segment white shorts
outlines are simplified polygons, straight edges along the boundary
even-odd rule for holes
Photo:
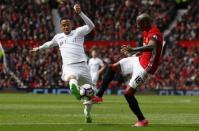
[[[99,73],[97,72],[91,72],[93,73],[89,73],[91,74],[92,82],[95,86],[99,78]]]
[[[139,59],[138,57],[134,56],[130,57],[124,58],[119,61],[121,68],[122,73],[123,75],[127,75],[132,74],[132,76],[129,82],[129,86],[135,89],[142,85],[146,79],[147,75],[147,73],[140,64]]]
[[[92,84],[92,82],[90,74],[89,68],[86,62],[80,62],[82,63],[77,63],[65,65],[62,66],[62,80],[68,82],[68,80],[69,76],[73,75],[77,77],[79,86],[83,85],[84,84]]]

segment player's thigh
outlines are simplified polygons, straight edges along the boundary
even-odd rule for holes
[[[79,79],[78,72],[78,68],[76,66],[72,65],[64,65],[62,68],[62,76],[61,77],[63,81],[68,82],[70,77],[73,76],[75,76],[77,80]]]
[[[133,64],[133,71],[132,76],[129,82],[129,86],[135,89],[141,86],[145,81],[148,75],[147,73],[140,64],[138,59],[137,62],[135,59],[135,62]]]
[[[119,62],[121,69],[121,73],[124,75],[132,74],[133,72],[133,64],[134,58],[132,57],[126,57],[128,58],[124,58],[119,61]]]

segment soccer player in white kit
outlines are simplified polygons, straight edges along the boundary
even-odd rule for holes
[[[95,26],[91,20],[81,11],[81,8],[79,4],[75,4],[74,9],[75,12],[83,19],[86,24],[86,25],[79,27],[74,30],[72,30],[72,23],[70,19],[68,18],[61,18],[60,22],[61,30],[64,32],[55,35],[53,39],[49,41],[38,47],[33,48],[32,51],[38,51],[44,49],[51,48],[49,47],[59,46],[59,48],[63,62],[62,71],[62,80],[68,83],[71,91],[74,96],[79,100],[81,99],[80,93],[79,91],[79,87],[84,84],[90,84],[91,86],[92,82],[91,77],[89,73],[89,68],[87,64],[87,57],[85,53],[83,45],[84,41],[84,36],[91,32],[91,31]],[[90,115],[92,104],[93,103],[88,102],[84,102],[85,106],[84,111],[84,113],[86,117],[86,122],[90,123],[92,120]]]
[[[92,77],[92,82],[94,89],[95,91],[96,89],[96,85],[99,78],[99,75],[102,73],[105,68],[105,66],[103,62],[100,58],[97,57],[97,51],[94,49],[92,49],[91,54],[92,58],[90,58],[88,64],[90,69],[91,79]]]

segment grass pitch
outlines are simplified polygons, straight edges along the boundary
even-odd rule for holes
[[[131,131],[164,131],[199,131],[199,96],[145,96],[141,95],[137,96],[139,102],[142,110],[145,115],[150,122],[149,127],[139,128],[133,127],[134,122],[136,121],[135,116],[131,112],[123,96],[104,96],[104,103],[95,105],[93,107],[93,124],[87,124],[84,122],[83,107],[82,102],[77,101],[73,96],[65,95],[44,95],[22,94],[0,94],[0,131]]]

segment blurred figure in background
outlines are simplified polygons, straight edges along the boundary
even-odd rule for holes
[[[92,58],[90,58],[88,63],[90,70],[91,77],[92,79],[92,83],[95,91],[96,89],[97,82],[99,78],[99,76],[104,70],[105,68],[105,66],[103,62],[99,57],[98,59],[98,54],[96,50],[94,48],[91,52],[91,54]]]

